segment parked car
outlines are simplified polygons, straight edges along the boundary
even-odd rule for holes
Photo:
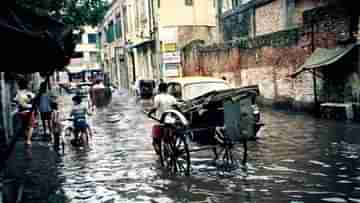
[[[174,96],[179,100],[184,101],[189,100],[195,98],[204,94],[215,90],[219,90],[230,89],[230,88],[224,80],[210,77],[182,77],[180,78],[174,78],[167,81],[168,87],[168,93],[172,94]]]

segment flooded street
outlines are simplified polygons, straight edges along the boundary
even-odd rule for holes
[[[360,202],[360,125],[331,121],[317,120],[310,116],[263,110],[262,119],[266,125],[259,133],[260,139],[249,144],[248,165],[244,168],[240,168],[230,171],[225,171],[214,166],[211,161],[213,155],[209,152],[191,153],[191,173],[189,177],[172,175],[161,168],[158,160],[152,148],[150,135],[153,122],[143,114],[141,104],[136,102],[135,98],[124,92],[115,92],[110,107],[98,109],[96,115],[92,115],[91,122],[94,133],[91,149],[87,150],[67,147],[64,155],[59,158],[57,169],[57,175],[60,181],[58,192],[64,193],[73,203],[88,202],[108,202],[131,203],[150,202],[168,203],[209,202],[213,203],[238,202]]]

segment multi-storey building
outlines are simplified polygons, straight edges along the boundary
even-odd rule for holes
[[[105,72],[109,75],[111,80],[113,84],[119,87],[128,87],[128,70],[125,59],[125,34],[123,20],[123,4],[124,0],[114,0],[111,5],[104,18],[102,23],[98,26],[99,28],[99,45],[101,49],[101,62]]]
[[[88,26],[86,26],[81,29],[83,29],[83,33],[81,36],[81,42],[77,44],[75,48],[75,52],[73,58],[71,58],[70,63],[66,68],[70,73],[74,73],[79,72],[86,70],[100,70],[99,57],[99,49],[97,43],[98,39],[98,35],[97,28],[95,28]]]
[[[215,5],[213,0],[179,0],[173,1],[159,0],[155,1],[147,0],[114,0],[101,25],[99,25],[101,39],[102,57],[102,61],[106,71],[109,73],[113,81],[121,81],[121,86],[126,87],[137,79],[158,79],[164,77],[181,76],[181,62],[180,51],[183,46],[194,40],[203,40],[210,43],[216,39],[216,28]]]
[[[103,21],[99,26],[99,30],[101,51],[101,58],[104,69],[110,76],[111,81],[122,87],[126,88],[138,78],[154,78],[154,69],[152,53],[153,53],[151,44],[153,42],[150,29],[151,23],[150,1],[146,0],[114,0]]]
[[[159,39],[162,44],[162,60],[164,77],[179,76],[182,74],[180,51],[186,45],[194,40],[202,40],[208,43],[213,43],[216,39],[216,5],[214,0],[182,0],[172,1],[160,0],[158,5],[159,25]]]

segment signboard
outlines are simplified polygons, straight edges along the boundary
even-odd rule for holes
[[[175,52],[176,50],[176,43],[163,43],[162,46],[162,52]]]
[[[177,37],[178,29],[177,27],[160,27],[159,32],[159,37],[160,41],[164,42],[165,43],[173,43],[177,41]]]
[[[178,52],[173,52],[163,53],[162,55],[162,59],[163,63],[179,63],[181,62],[181,58],[179,50]]]
[[[167,64],[163,64],[164,72],[164,76],[167,77],[175,77],[179,76],[179,71],[178,64],[168,63]]]

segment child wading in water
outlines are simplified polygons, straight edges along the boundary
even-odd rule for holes
[[[82,100],[80,96],[77,95],[72,98],[74,105],[71,111],[70,115],[73,119],[74,132],[75,136],[74,140],[71,141],[74,146],[78,146],[82,144],[88,144],[89,135],[90,127],[87,122],[87,115],[91,115],[90,114],[88,110],[87,105],[82,104]]]

